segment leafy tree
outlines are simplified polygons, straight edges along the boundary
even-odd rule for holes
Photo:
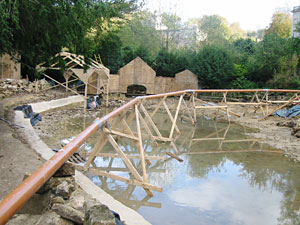
[[[201,31],[202,40],[206,42],[207,43],[221,43],[228,38],[230,34],[230,30],[228,26],[228,23],[226,19],[220,16],[216,15],[213,15],[209,16],[204,16],[198,21],[199,27],[200,33]]]
[[[156,72],[157,75],[160,76],[170,77],[174,77],[176,73],[180,72],[188,68],[188,60],[185,54],[180,54],[181,51],[176,51],[170,52],[165,48],[163,48],[158,54],[154,60],[152,67],[153,67]]]
[[[134,49],[128,46],[127,46],[122,49],[122,56],[124,65],[125,65],[137,57],[139,57],[143,59],[148,65],[151,65],[152,61],[152,58],[148,49],[143,46],[140,46],[136,49]]]
[[[247,69],[244,65],[234,64],[234,71],[232,76],[232,80],[230,84],[230,87],[236,89],[251,89],[256,87],[255,83],[247,79],[246,76],[248,74],[248,70]]]
[[[248,38],[249,39],[239,39],[233,42],[234,60],[236,63],[241,64],[246,64],[249,57],[250,56],[254,54],[254,52],[255,42]]]
[[[226,88],[234,71],[233,60],[231,55],[225,47],[218,45],[207,45],[201,49],[195,57],[193,63],[193,72],[198,75],[199,82],[203,85],[208,88]]]
[[[15,53],[13,46],[14,46],[13,39],[13,30],[18,28],[19,24],[19,17],[17,7],[17,2],[12,0],[8,0],[4,1],[0,1],[0,22],[1,26],[0,33],[0,55],[1,55],[6,52],[12,54],[10,55],[14,55]]]
[[[93,51],[92,46],[93,41],[88,34],[92,29],[97,30],[98,26],[109,20],[113,17],[120,17],[124,14],[134,9],[136,0],[114,0],[110,1],[92,0],[63,0],[59,1],[53,0],[38,0],[32,1],[22,0],[14,1],[10,0],[0,1],[0,14],[1,30],[2,28],[2,23],[4,28],[1,32],[0,41],[1,45],[0,50],[0,54],[4,52],[11,53],[18,53],[21,57],[22,63],[28,70],[24,72],[33,75],[33,68],[40,62],[47,61],[64,47],[68,48],[71,52],[90,56]]]
[[[158,32],[155,27],[155,15],[147,11],[141,11],[127,17],[128,20],[127,23],[122,26],[120,31],[118,34],[122,42],[123,46],[127,46],[135,50],[141,46],[142,46],[148,50],[151,56],[156,55],[160,49],[161,43],[161,39]]]
[[[243,38],[246,38],[246,32],[241,28],[239,23],[233,23],[229,25],[229,32],[230,38],[231,40],[235,40]]]
[[[275,12],[272,17],[272,21],[269,27],[266,31],[266,34],[275,33],[282,38],[287,38],[291,37],[291,35],[292,29],[291,31],[292,23],[292,16],[287,12]]]
[[[179,44],[181,36],[182,30],[181,18],[176,15],[177,14],[171,13],[163,13],[161,16],[161,25],[162,27],[160,28],[161,36],[163,41],[162,46],[166,48],[167,50],[171,49],[175,49]]]
[[[294,52],[290,41],[280,37],[280,36],[275,33],[272,33],[265,36],[263,41],[260,42],[255,45],[255,50],[254,54],[250,56],[247,63],[248,71],[249,71],[248,78],[256,83],[260,87],[265,87],[267,82],[273,78],[275,72],[279,70],[279,59],[286,55],[290,55]]]
[[[118,35],[113,32],[109,32],[102,35],[95,50],[95,55],[100,55],[102,60],[102,63],[108,68],[109,68],[111,73],[113,74],[117,73],[119,69],[123,64],[121,49],[122,49],[121,42]]]
[[[297,73],[297,67],[299,60],[296,53],[292,54],[294,55],[288,56],[284,56],[279,59],[279,68],[278,70],[274,75],[273,79],[268,82],[269,85],[275,88],[280,88],[284,89],[291,88],[296,89],[300,88],[300,77]]]

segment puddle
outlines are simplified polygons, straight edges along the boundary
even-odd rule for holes
[[[148,183],[163,187],[163,193],[154,192],[154,197],[148,197],[142,188],[130,185],[104,177],[91,176],[92,180],[104,190],[129,207],[137,211],[151,223],[155,225],[224,224],[270,225],[277,224],[300,224],[300,163],[296,163],[282,155],[280,150],[275,149],[245,134],[254,130],[238,125],[201,119],[195,128],[188,123],[180,122],[179,127],[181,134],[176,140],[177,154],[185,161],[181,163],[171,158],[166,161],[157,161],[151,160],[151,165],[147,167]],[[126,168],[121,159],[115,158],[96,158],[94,165],[114,174],[130,178]],[[165,151],[174,151],[174,147],[169,144],[160,144],[156,148],[150,140],[144,140],[144,148],[148,155],[158,155],[165,156]],[[163,136],[168,136],[171,125],[166,119],[165,114],[159,114],[156,121]],[[120,137],[119,144],[124,152],[132,153],[139,152],[134,144],[126,139]],[[90,150],[95,142],[92,138],[85,146],[86,150]],[[133,164],[140,170],[139,160],[131,159]],[[108,146],[102,151],[114,153],[112,147]],[[82,123],[82,119],[78,121],[73,124]]]

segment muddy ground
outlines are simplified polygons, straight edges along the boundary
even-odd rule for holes
[[[50,92],[38,94],[26,93],[20,93],[1,100],[0,103],[0,188],[0,200],[9,193],[21,183],[25,174],[30,174],[42,165],[44,161],[35,151],[30,148],[28,144],[19,132],[21,128],[14,124],[14,116],[13,107],[34,102],[46,101],[66,97],[70,95],[63,92],[51,91]]]

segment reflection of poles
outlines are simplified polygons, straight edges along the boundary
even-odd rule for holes
[[[85,86],[84,102],[84,113],[86,113],[87,103],[87,93],[88,85],[88,81],[87,79]]]

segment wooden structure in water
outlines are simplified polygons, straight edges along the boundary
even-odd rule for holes
[[[103,176],[130,184],[142,187],[148,195],[153,195],[152,191],[162,191],[162,188],[148,183],[147,174],[147,165],[151,165],[151,161],[165,160],[170,157],[182,162],[182,160],[178,155],[180,152],[176,146],[176,139],[181,133],[177,125],[179,118],[184,119],[194,125],[196,124],[199,113],[205,113],[206,110],[215,110],[215,116],[224,115],[229,122],[231,116],[241,117],[247,115],[252,108],[252,113],[261,114],[260,119],[265,119],[273,113],[284,106],[298,100],[297,91],[281,106],[275,110],[269,111],[270,100],[269,93],[277,92],[275,90],[187,90],[177,92],[148,96],[138,97],[123,106],[119,108],[120,112],[113,112],[107,115],[105,121],[100,119],[93,122],[98,124],[101,130],[101,134],[92,151],[84,154],[88,159],[82,169],[85,171],[97,176]],[[132,176],[131,178],[126,178],[116,174],[110,173],[111,169],[99,168],[93,163],[96,157],[121,158],[126,166],[121,170],[129,172]],[[164,156],[158,155],[154,156],[150,155],[146,152],[144,142],[146,140],[151,140],[157,147],[161,143],[169,143],[172,147],[172,151],[166,151]],[[228,129],[224,132],[224,137],[212,137],[212,135],[202,138],[191,137],[190,146],[205,141],[219,141],[219,149],[224,143],[243,142],[243,140],[224,140]],[[155,116],[158,111],[165,111],[171,124],[168,135],[162,133],[158,127]],[[125,152],[118,143],[121,138],[130,140],[136,145],[139,150],[138,154],[132,154],[127,151]],[[237,92],[246,93],[253,95],[248,102],[234,102],[228,101],[228,94]],[[222,100],[218,103],[213,103],[201,100],[201,94],[212,92],[222,94]],[[158,100],[155,108],[151,110],[146,109],[146,102],[154,99]],[[103,150],[108,143],[116,153],[104,153]],[[233,110],[238,105],[243,106],[244,111],[238,113]],[[132,162],[138,158],[140,170]],[[173,97],[173,102],[171,107],[167,100],[168,97]],[[250,139],[246,142],[257,143],[257,139]],[[211,151],[198,153],[199,154],[206,154],[213,153]],[[254,150],[250,148],[249,151],[254,152],[262,150]],[[234,150],[230,152],[242,152],[242,150]],[[218,153],[224,153],[221,149]],[[197,154],[195,152],[190,154]]]
[[[262,89],[248,90],[187,90],[160,94],[140,97],[134,99],[103,117],[96,120],[73,140],[24,181],[12,192],[0,202],[0,224],[4,224],[55,172],[58,169],[75,153],[79,151],[81,146],[93,135],[96,135],[97,141],[94,147],[91,151],[84,153],[87,158],[85,164],[80,168],[97,176],[101,176],[117,180],[143,188],[149,196],[153,195],[152,191],[162,191],[162,187],[149,183],[147,175],[147,166],[157,161],[166,160],[166,157],[180,161],[180,150],[176,145],[176,139],[181,132],[178,126],[179,118],[183,118],[187,121],[190,121],[191,127],[197,123],[197,115],[208,110],[215,110],[215,116],[223,114],[230,121],[230,116],[235,116],[239,117],[244,116],[251,112],[258,116],[258,120],[262,120],[266,119],[276,111],[288,105],[299,101],[299,97],[300,90],[280,90],[272,89],[268,90]],[[125,177],[111,172],[110,168],[98,168],[94,164],[95,157],[102,157],[119,158],[123,161],[125,166],[122,170],[128,172],[129,176]],[[163,155],[158,156],[149,154],[146,150],[145,145],[145,141],[150,141],[156,145],[160,145],[160,143],[170,143],[172,150],[165,151]],[[161,132],[155,119],[155,115],[160,110],[166,112],[171,123],[171,126],[168,132]],[[216,136],[219,132],[215,134],[210,134],[205,137],[198,138],[191,135],[192,141],[190,145],[204,141],[219,141],[220,145],[226,143],[224,136]],[[122,148],[118,142],[122,138],[131,141],[137,146],[138,153],[134,155]],[[207,102],[201,98],[201,94],[213,93],[222,95],[222,101],[215,103]],[[229,94],[244,94],[251,95],[248,101],[230,101]],[[270,105],[274,103],[274,94],[285,93],[289,98],[275,102],[281,104],[270,110]],[[156,101],[153,109],[149,110],[146,106],[146,101]],[[243,106],[244,112],[234,112],[234,108],[238,105]],[[106,145],[110,145],[115,152],[113,153],[104,151]],[[138,166],[132,161],[135,159],[139,160]],[[255,142],[258,140],[247,140],[247,142]],[[166,99],[171,98],[172,105]],[[210,152],[206,152],[201,154],[210,154]],[[257,151],[250,148],[249,151]],[[229,140],[232,141],[242,141],[240,140]],[[242,151],[237,149],[235,152]]]

